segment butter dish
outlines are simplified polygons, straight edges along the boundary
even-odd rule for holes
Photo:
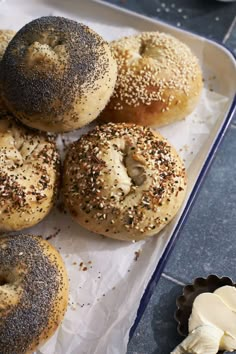
[[[177,329],[178,333],[182,336],[188,336],[188,321],[192,311],[193,302],[197,296],[203,293],[209,292],[213,293],[217,289],[223,286],[229,285],[230,286],[235,286],[232,280],[228,277],[219,277],[213,274],[205,278],[199,277],[194,280],[192,284],[186,285],[183,289],[183,294],[177,298],[176,302],[177,308],[176,312],[174,317],[178,324]]]
[[[229,277],[219,277],[216,275],[210,275],[206,278],[199,277],[195,279],[192,284],[186,285],[183,289],[183,294],[176,299],[177,309],[175,313],[175,318],[178,324],[178,333],[187,338],[171,353],[178,354],[187,352],[192,353],[226,353],[225,348],[231,353],[236,348],[235,343],[235,336],[230,336],[235,330],[235,302],[236,304],[235,296],[236,290],[233,291],[232,287],[235,288],[235,284]],[[215,305],[220,311],[226,315],[224,320],[221,315],[215,317]],[[227,321],[230,317],[230,322]],[[223,351],[217,351],[221,349]]]

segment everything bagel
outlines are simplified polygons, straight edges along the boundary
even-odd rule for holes
[[[114,124],[110,123],[96,128],[70,146],[65,160],[64,171],[64,195],[65,203],[75,220],[80,224],[91,231],[113,238],[130,241],[143,239],[157,233],[174,217],[184,200],[186,189],[186,173],[183,163],[175,150],[161,135],[146,127],[128,124]]]
[[[23,126],[10,117],[0,118],[0,231],[13,231],[20,230],[35,225],[47,215],[53,206],[57,190],[59,169],[59,156],[56,147],[55,142],[44,133],[39,133]]]

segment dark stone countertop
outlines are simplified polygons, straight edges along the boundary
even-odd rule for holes
[[[181,294],[183,284],[191,283],[196,276],[206,276],[211,273],[232,277],[236,281],[235,259],[236,255],[236,114],[218,151],[216,157],[207,176],[192,210],[175,246],[162,275],[143,316],[128,346],[127,354],[168,354],[183,339],[177,334],[175,321],[173,317],[176,297]],[[225,3],[212,0],[107,0],[107,1],[123,7],[192,31],[223,43],[236,53],[236,3]]]

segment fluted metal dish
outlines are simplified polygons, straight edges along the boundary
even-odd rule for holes
[[[188,321],[191,314],[192,310],[193,303],[196,297],[201,294],[207,292],[213,292],[217,289],[223,286],[229,285],[230,286],[236,286],[232,279],[228,277],[219,277],[216,275],[212,274],[205,278],[199,277],[194,279],[193,283],[186,285],[183,289],[183,294],[176,299],[176,304],[177,308],[174,316],[177,323],[177,330],[180,335],[186,337],[188,334]],[[218,352],[222,354],[227,352]]]

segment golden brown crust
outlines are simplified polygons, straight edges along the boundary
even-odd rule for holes
[[[0,231],[13,231],[18,230],[35,225],[47,215],[53,206],[57,190],[59,167],[59,157],[54,140],[45,134],[37,132],[23,126],[12,118],[8,116],[4,118],[0,118]]]
[[[125,37],[111,43],[112,52],[118,64],[118,77],[114,92],[109,103],[101,114],[100,119],[107,122],[125,122],[155,126],[162,126],[182,119],[192,112],[198,102],[202,87],[202,75],[197,59],[186,45],[169,35],[157,32],[145,32],[138,35],[129,37]]]
[[[1,60],[9,43],[13,37],[16,33],[15,31],[11,30],[0,30],[0,60]]]
[[[4,53],[8,44],[15,34],[15,31],[9,30],[0,30],[0,60],[1,62]],[[3,100],[2,95],[1,82],[0,84],[0,114],[6,114],[7,110],[6,106]]]
[[[3,97],[10,111],[25,124],[31,127],[46,131],[63,132],[77,129],[95,119],[107,103],[114,89],[117,73],[117,65],[111,54],[109,46],[101,37],[87,26],[65,18],[49,16],[40,18],[25,25],[16,35],[8,47],[2,61],[2,77]]]
[[[112,238],[124,240],[139,240],[158,233],[175,215],[183,202],[186,190],[186,173],[183,163],[175,150],[161,135],[146,127],[128,124],[114,124],[110,123],[96,128],[71,145],[66,156],[64,168],[64,184],[63,188],[65,203],[75,220],[89,230]]]
[[[66,270],[62,259],[59,253],[48,242],[37,236],[27,235],[17,235],[13,236],[0,236],[0,307],[1,311],[0,332],[0,345],[1,351],[5,354],[26,354],[33,352],[49,338],[53,335],[63,318],[67,307],[68,299],[68,280]]]

